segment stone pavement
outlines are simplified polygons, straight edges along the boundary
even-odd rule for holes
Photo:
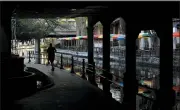
[[[51,72],[51,67],[49,66],[37,64],[27,64],[26,63],[27,67],[32,67],[37,69],[41,71],[46,74],[54,80],[55,85],[52,87],[45,90],[43,90],[29,97],[24,98],[20,100],[16,101],[14,106],[12,106],[13,110],[100,110],[104,109],[115,110],[122,110],[120,103],[115,101],[114,99],[106,97],[100,89],[90,84],[89,82],[82,79],[79,76],[70,74],[65,70],[60,70],[59,68],[55,68],[55,72]]]

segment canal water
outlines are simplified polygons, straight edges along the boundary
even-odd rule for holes
[[[145,65],[137,65],[136,69],[137,79],[138,79],[140,84],[145,85],[151,88],[158,89],[159,89],[159,68]],[[117,82],[117,85],[112,84],[111,90],[112,96],[115,99],[120,102],[122,102],[123,94],[123,80],[121,80],[116,77],[114,77],[113,80]],[[60,53],[67,53],[63,55],[63,63],[66,69],[69,70],[70,70],[71,62],[71,54],[73,54],[73,52],[72,51],[68,51],[62,50],[58,53],[56,53],[56,59],[54,63],[57,65],[60,65]],[[111,73],[112,73],[118,76],[123,77],[123,73],[125,72],[125,60],[123,60],[124,58],[121,59],[124,61],[111,61]],[[35,63],[36,59],[36,56],[34,52],[34,49],[20,49],[22,50],[18,50],[19,55],[25,58],[24,61],[25,64],[28,63]],[[74,57],[75,62],[78,62],[73,66],[82,66],[82,59],[85,59],[86,64],[88,61],[86,56],[86,52],[82,53],[74,52]],[[173,85],[176,86],[180,86],[180,71],[176,69],[174,70]],[[47,64],[47,54],[41,48],[41,64]],[[139,88],[139,92],[141,95],[141,93],[145,95],[150,94],[149,96],[155,97],[156,96],[152,96],[151,92],[147,90],[147,91],[144,89],[146,88]],[[96,67],[101,68],[102,68],[102,58],[96,59],[95,58]],[[139,101],[138,104],[144,103],[142,97],[137,96]],[[102,85],[99,80],[97,77],[98,88],[102,89]],[[101,74],[103,72],[101,71],[96,70],[97,72],[97,74]],[[177,98],[180,97],[178,92],[176,92],[177,94]],[[147,92],[146,94],[141,91],[146,91]],[[82,71],[83,70],[79,71],[76,70],[77,72],[78,73]],[[30,59],[31,61],[29,62],[29,56],[30,54]],[[77,54],[79,55],[81,56],[77,56]],[[99,55],[94,55],[97,56]],[[158,63],[160,62],[155,62]]]

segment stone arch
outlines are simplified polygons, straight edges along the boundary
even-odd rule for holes
[[[159,71],[160,61],[160,39],[157,34],[155,30],[141,30],[141,32],[139,34],[137,39],[136,40],[137,49],[136,52],[136,79],[137,79],[139,84],[141,85],[145,85],[151,88],[155,89],[159,89],[160,86],[159,81],[160,69]],[[153,91],[149,92],[145,92],[149,90],[147,88],[143,88],[143,91],[139,86],[138,91],[139,89],[138,94],[144,95],[142,94],[148,95],[152,97],[156,97],[156,96],[153,92]],[[143,101],[143,97],[138,96],[136,97],[140,97],[135,101],[139,104],[144,102],[141,101]],[[148,105],[153,103],[149,100],[146,101],[149,103],[143,103],[145,104],[150,107],[152,105]],[[145,69],[145,68],[149,68],[150,69]],[[144,28],[142,29],[146,29],[148,28]],[[140,107],[139,105],[136,106]]]
[[[101,22],[102,21],[98,21],[94,24],[93,28],[93,32],[94,40],[93,38],[94,42],[94,59],[98,59],[94,61],[96,62],[95,63],[98,68],[102,68],[103,67],[103,63],[101,62],[103,62],[101,57],[103,54],[103,45],[102,47],[103,43],[103,40],[102,42],[103,39],[102,40],[103,35],[103,26]],[[96,71],[100,73],[103,71]]]
[[[126,29],[126,24],[125,20],[121,17],[117,17],[112,20],[111,18],[110,29],[110,58],[111,56],[110,65],[110,71],[113,75],[112,74],[113,78],[112,80],[118,83],[120,83],[121,90],[120,91],[116,91],[116,89],[117,85],[113,85],[112,83],[112,91],[115,91],[111,93],[114,94],[114,92],[118,93],[117,97],[112,97],[116,100],[122,103],[123,99],[123,80],[124,74],[126,71],[126,61],[125,63],[126,58],[125,53],[126,53],[125,34]]]
[[[98,21],[97,23],[96,21],[96,25],[95,23],[93,27],[94,29],[94,33],[95,32],[94,34],[97,34],[95,33],[102,34],[104,33],[102,33],[103,31],[103,26],[101,22],[102,21]],[[95,31],[99,31],[97,32],[96,33]]]
[[[117,18],[112,22],[110,26],[114,25],[119,26],[119,32],[120,30],[119,34],[125,34],[125,30],[126,32],[125,28],[125,24],[126,24],[124,19],[120,17]],[[111,33],[118,34],[117,32],[113,33],[115,32],[111,32]]]

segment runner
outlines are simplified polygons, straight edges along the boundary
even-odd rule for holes
[[[47,50],[48,56],[48,65],[50,61],[52,68],[51,70],[54,71],[54,65],[53,64],[55,56],[56,49],[53,47],[52,48],[52,43],[50,43],[50,45]]]

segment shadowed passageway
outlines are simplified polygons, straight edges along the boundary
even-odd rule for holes
[[[173,61],[173,52],[179,54],[179,51],[176,52],[175,45],[173,42],[179,41],[179,36],[177,36],[173,35],[173,30],[178,30],[174,26],[172,30],[172,24],[173,18],[179,18],[179,2],[114,2],[109,2],[35,2],[0,2],[1,11],[0,36],[0,64],[2,73],[0,73],[2,90],[1,94],[1,108],[5,110],[54,110],[58,109],[65,110],[102,110],[106,109],[113,110],[170,110],[176,105],[175,98],[175,90],[179,95],[179,79],[178,77],[173,81],[173,75],[177,76],[173,69],[176,65]],[[75,50],[77,50],[83,47],[83,52],[86,51],[86,59],[79,63],[82,67],[84,78],[86,73],[88,75],[87,81],[82,79],[75,75],[72,75],[76,72],[77,61],[73,60],[74,58],[79,57],[78,55],[74,56],[72,51],[68,52],[73,56],[63,55],[64,49],[58,59],[61,59],[59,64],[61,69],[66,67],[71,68],[69,73],[56,67],[54,72],[51,72],[50,66],[40,65],[41,49],[40,40],[41,38],[52,37],[52,34],[45,29],[45,33],[41,33],[42,29],[39,25],[36,29],[28,27],[33,25],[22,26],[16,25],[19,23],[17,19],[35,18],[33,19],[48,18],[50,22],[55,18],[75,18],[77,17],[86,17],[88,20],[81,20],[88,26],[82,26],[85,31],[87,32],[86,36],[81,32],[76,30],[78,35],[73,34],[74,40],[86,40],[85,44]],[[138,47],[136,39],[143,39],[140,41],[148,41],[143,48],[147,47],[150,51],[152,46],[150,40],[150,36],[144,36],[138,37],[141,30],[145,30],[141,33],[151,32],[147,30],[154,30],[160,40],[159,45],[153,45],[157,48],[158,58],[153,58],[156,60],[158,71],[158,78],[157,76],[159,86],[156,88],[152,88],[146,85],[150,85],[149,75],[151,78],[155,76],[149,72],[145,73],[145,70],[141,73],[147,75],[148,80],[144,86],[145,81],[141,81],[137,70],[139,67],[137,61],[143,62],[144,66],[147,55],[141,51],[137,52]],[[39,79],[42,74],[35,75],[30,72],[24,71],[24,58],[19,55],[12,55],[11,45],[13,47],[12,41],[15,37],[15,42],[20,34],[22,38],[27,38],[27,34],[30,35],[30,39],[35,39],[35,47],[33,53],[35,55],[37,64],[28,64],[26,65],[35,68],[43,73],[46,78],[48,77],[52,79],[55,85],[37,92],[37,76]],[[124,86],[120,88],[123,92],[123,100],[121,104],[112,99],[111,88],[112,83],[118,85],[122,86],[122,81]],[[123,61],[119,60],[119,64],[123,64],[122,68],[123,68],[122,76],[118,76],[110,71],[115,67],[112,67],[112,63],[117,64],[116,60],[112,60],[112,56],[122,57]],[[153,98],[146,97],[142,88],[145,88],[153,91]],[[94,27],[99,20],[102,25],[102,30],[95,32]],[[101,69],[100,67],[101,74],[95,74],[100,71],[96,71],[97,60],[101,61]],[[143,106],[137,109],[137,105],[136,95],[141,96],[142,100],[139,104]],[[125,52],[119,51],[115,52],[119,44],[123,44]],[[102,83],[103,91],[98,88],[96,83],[96,79],[100,80]],[[126,36],[116,36],[116,40],[113,41],[113,36],[110,34],[122,34]],[[101,39],[102,45],[95,45],[97,39]],[[76,45],[71,39],[68,49],[71,49],[72,44]],[[116,20],[119,17],[125,21],[125,24]],[[99,57],[95,50],[99,48],[101,47]],[[56,22],[53,22],[52,29],[47,29],[52,31],[56,25]],[[94,32],[100,35],[95,41]],[[38,21],[39,24],[50,25],[47,23]],[[174,61],[180,58],[176,55],[174,55]],[[30,93],[32,94],[23,98],[21,97]],[[63,37],[59,35],[53,34],[57,37]],[[82,42],[76,42],[76,44],[83,44]],[[62,42],[65,47],[67,42]],[[116,65],[119,70],[121,65]],[[29,54],[29,58],[28,62],[30,62],[30,51]],[[15,102],[12,107],[10,103]],[[34,32],[41,32],[35,35]],[[147,109],[151,104],[152,108]],[[122,42],[117,40],[125,40]],[[179,110],[177,106],[175,110]],[[125,26],[120,26],[121,23]],[[138,58],[136,53],[139,53]],[[99,79],[95,76],[101,77]],[[25,30],[23,35],[23,30]]]
[[[29,97],[24,98],[16,101],[14,107],[13,105],[13,110],[17,109],[18,110],[54,110],[58,109],[65,110],[99,110],[105,108],[109,108],[110,110],[121,109],[121,106],[114,99],[106,97],[100,89],[92,85],[88,82],[75,75],[73,75],[64,70],[60,70],[59,68],[55,68],[54,72],[51,71],[51,67],[43,65],[35,64],[27,64],[27,67],[32,67],[37,69],[44,73],[48,76],[54,81],[55,85],[45,90],[40,91]]]

